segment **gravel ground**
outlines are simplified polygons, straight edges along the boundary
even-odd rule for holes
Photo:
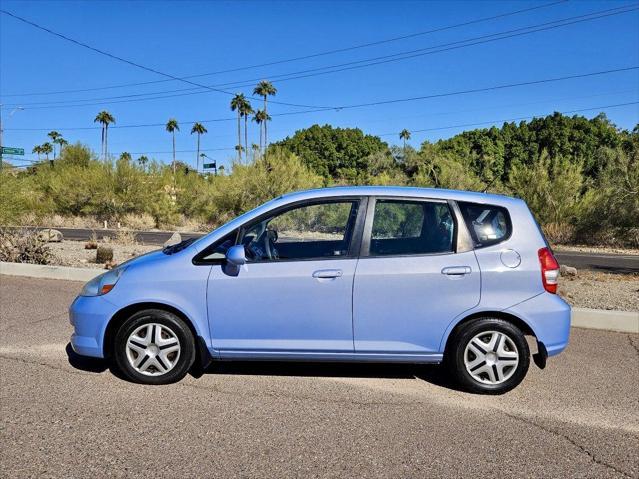
[[[60,243],[50,243],[50,249],[56,257],[56,264],[66,266],[94,268],[104,266],[95,263],[96,250],[89,250],[85,249],[85,242],[75,241],[64,241]],[[115,263],[119,264],[131,258],[145,253],[150,251],[159,249],[160,247],[156,245],[144,245],[140,244],[122,245],[109,242],[108,244],[103,242],[99,245],[105,245],[113,248]]]
[[[559,283],[559,294],[573,306],[585,308],[630,311],[639,311],[639,275],[624,275],[594,272],[582,270],[575,276],[561,276]]]
[[[635,255],[639,256],[639,249],[633,248],[623,248],[599,246],[575,245],[553,245],[552,247],[553,251],[569,252],[592,253]]]

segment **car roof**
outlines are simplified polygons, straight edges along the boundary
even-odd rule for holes
[[[397,186],[340,186],[336,187],[321,188],[294,192],[283,195],[279,198],[290,201],[318,198],[326,198],[344,196],[368,196],[405,197],[440,199],[502,205],[522,201],[511,197],[495,194],[447,189]]]

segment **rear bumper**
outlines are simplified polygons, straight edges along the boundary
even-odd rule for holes
[[[545,292],[505,310],[504,311],[522,319],[531,327],[537,338],[545,347],[549,356],[553,356],[562,352],[567,346],[569,341],[571,318],[571,306],[557,295]]]
[[[100,296],[94,297],[90,297],[78,296],[71,305],[69,309],[69,319],[74,328],[74,332],[71,337],[71,346],[76,353],[81,355],[100,358],[104,358],[104,353],[103,342],[105,330],[109,320],[115,312],[115,307]]]

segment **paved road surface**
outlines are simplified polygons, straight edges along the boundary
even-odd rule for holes
[[[152,387],[130,384],[112,375],[101,362],[69,361],[65,348],[71,329],[65,311],[81,285],[69,282],[0,276],[0,477],[227,477],[573,477],[612,478],[639,477],[639,336],[575,329],[567,352],[551,361],[544,372],[532,366],[526,381],[514,391],[499,397],[476,396],[448,389],[437,367],[260,364],[232,363],[214,367],[199,379],[188,377],[177,385]]]
[[[591,253],[569,252],[556,252],[556,256],[560,263],[575,267],[579,269],[587,269],[606,272],[619,273],[639,273],[639,255],[626,255]],[[62,232],[65,239],[74,240],[88,240],[94,232],[100,238],[104,236],[113,237],[117,234],[117,230],[100,229],[98,230],[67,228],[55,228]],[[172,233],[168,232],[147,231],[135,233],[138,241],[147,244],[156,244],[161,245],[170,238]],[[182,239],[186,239],[203,236],[201,234],[193,233],[181,233]]]

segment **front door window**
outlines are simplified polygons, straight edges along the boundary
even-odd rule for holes
[[[245,228],[240,242],[245,246],[248,262],[262,262],[286,260],[334,259],[348,255],[350,247],[353,227],[357,213],[358,201],[333,201],[324,203],[308,204],[287,210],[261,220]]]

